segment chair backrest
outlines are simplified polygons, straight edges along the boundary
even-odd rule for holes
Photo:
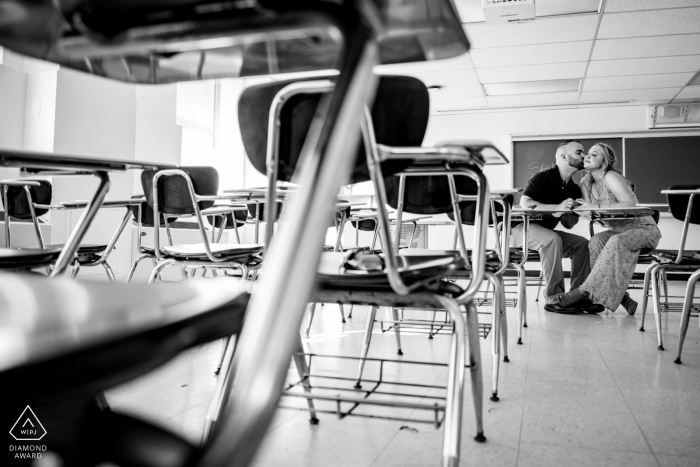
[[[429,96],[425,85],[414,77],[381,76],[372,112],[377,143],[393,146],[420,146],[426,131],[429,114]],[[256,169],[265,175],[270,108],[275,96],[288,85],[303,80],[291,80],[263,84],[246,89],[240,98],[238,110],[240,130],[247,156]],[[322,95],[316,93],[296,95],[285,103],[280,116],[280,139],[278,180],[290,181],[317,107]],[[356,157],[351,184],[369,180],[364,146],[360,141],[356,153]],[[382,162],[383,174],[393,174],[405,168],[409,164],[401,162]]]
[[[688,194],[667,194],[667,198],[671,214],[672,214],[674,218],[681,221],[685,221],[686,214],[690,197]],[[700,196],[695,196],[693,200],[693,205],[689,222],[692,224],[700,224]],[[669,190],[695,190],[700,189],[700,185],[674,185],[669,188]]]
[[[9,206],[4,206],[6,213],[15,218],[20,219],[31,219],[31,213],[24,186],[9,186],[7,199]],[[52,187],[51,183],[45,180],[32,180],[40,183],[40,186],[30,186],[29,188],[33,203],[38,204],[50,204],[52,197]],[[45,209],[35,209],[36,216],[42,216],[49,211]]]
[[[225,228],[230,228],[239,227],[245,224],[247,220],[248,216],[248,211],[239,210],[227,213],[225,217],[226,221],[225,224]],[[208,216],[207,220],[209,223],[217,228],[220,228],[222,221],[222,217],[218,216]]]
[[[476,213],[476,201],[464,201],[459,203],[462,224],[467,225],[474,225]],[[503,205],[499,202],[495,202],[495,207],[497,222],[501,222],[503,219],[502,212],[503,214]],[[493,212],[489,209],[489,226],[494,226]],[[505,200],[512,208],[514,198],[512,195],[508,195]],[[454,221],[454,215],[452,210],[447,212],[447,216]],[[474,189],[476,190],[476,184],[474,185]],[[476,194],[475,190],[474,193],[469,194]]]
[[[268,220],[265,213],[265,202],[260,202],[258,203],[247,203],[248,211],[253,218],[256,218],[259,214],[260,218],[260,221],[264,221],[267,222]],[[280,215],[282,210],[283,204],[282,202],[277,202],[276,218],[275,221],[279,220]]]
[[[185,178],[181,176],[169,176],[160,179],[158,189],[159,207],[160,213],[180,215],[195,213],[192,198]],[[178,167],[179,169],[187,173],[191,179],[195,195],[212,196],[217,194],[219,185],[219,176],[215,168],[207,166]],[[158,170],[144,170],[141,175],[142,186],[149,207],[153,208],[153,180]],[[202,201],[198,203],[200,209],[205,209],[214,205],[214,201]],[[151,222],[153,221],[151,212]]]

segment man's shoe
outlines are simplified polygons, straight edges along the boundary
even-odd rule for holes
[[[546,311],[563,314],[576,314],[582,312],[579,308],[574,306],[568,307],[563,306],[558,304],[551,303],[545,305],[544,308]]]
[[[576,303],[575,306],[579,308],[581,312],[592,313],[602,313],[605,309],[604,305],[597,304],[591,301],[590,298],[585,298]]]

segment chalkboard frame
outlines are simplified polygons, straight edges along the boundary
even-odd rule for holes
[[[669,138],[695,136],[700,138],[700,129],[678,129],[676,130],[655,130],[645,131],[611,132],[568,134],[514,135],[510,135],[511,143],[511,179],[513,187],[522,188],[526,187],[516,187],[516,167],[515,143],[529,141],[533,142],[542,141],[552,141],[561,142],[574,139],[581,140],[595,139],[604,140],[610,138],[622,138],[622,143],[621,172],[625,175],[628,173],[627,168],[626,139],[653,138]],[[652,207],[668,207],[667,203],[650,203],[640,198],[640,205]],[[552,154],[552,161],[555,155]]]

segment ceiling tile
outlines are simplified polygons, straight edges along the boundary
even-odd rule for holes
[[[675,88],[648,89],[626,90],[603,91],[587,92],[581,92],[581,102],[611,102],[631,100],[637,101],[660,100],[670,100],[678,93],[680,87]]]
[[[592,41],[580,41],[578,42],[569,42],[506,47],[499,47],[479,49],[472,49],[471,54],[475,67],[479,68],[484,67],[511,66],[565,62],[587,61],[590,53]]]
[[[431,101],[452,100],[456,99],[475,98],[484,97],[483,89],[481,85],[468,85],[464,86],[450,86],[444,87],[439,91],[430,91]]]
[[[379,74],[407,74],[407,71],[414,72],[453,70],[474,68],[468,53],[452,58],[448,59],[420,62],[416,62],[404,64],[396,64],[375,66],[374,71]]]
[[[440,101],[431,101],[431,113],[435,113],[441,111],[450,111],[463,110],[475,108],[482,108],[488,106],[487,100],[484,98],[473,98],[469,99],[459,99]]]
[[[700,67],[700,55],[694,55],[690,56],[665,57],[628,59],[595,61],[591,61],[586,77],[620,76],[629,75],[652,74],[662,74],[684,72],[696,72]]]
[[[597,40],[595,44],[592,59],[597,60],[625,58],[653,57],[683,55],[691,55],[700,51],[700,34],[684,34],[680,35],[646,37],[618,39]]]
[[[473,49],[482,48],[528,45],[593,40],[597,24],[598,15],[593,14],[558,18],[539,18],[532,22],[501,25],[489,25],[485,23],[475,23],[465,25],[467,34]]]
[[[612,90],[635,89],[657,88],[672,87],[678,88],[686,85],[693,76],[692,72],[688,73],[660,74],[633,76],[599,77],[601,78],[587,78],[584,82],[583,91],[599,91]]]
[[[678,94],[677,99],[687,99],[700,98],[700,86],[687,86]]]
[[[481,84],[474,69],[464,69],[462,70],[430,71],[431,72],[405,72],[400,74],[403,75],[415,76],[424,82],[428,86],[453,86],[475,84]]]
[[[661,36],[673,34],[681,34],[700,33],[700,8],[680,8],[675,9],[608,14],[604,14],[597,37],[599,39],[650,36]]]
[[[607,0],[604,13],[642,10],[646,10],[663,9],[685,7],[700,6],[700,0]]]
[[[509,67],[504,67],[482,68],[477,69],[477,73],[482,83],[497,83],[527,81],[534,81],[554,79],[559,79],[582,78],[585,71],[586,62],[576,62],[572,63],[566,63]]]
[[[486,98],[491,107],[525,106],[548,105],[554,105],[578,102],[578,92],[567,92],[565,93],[541,94],[537,94],[514,96],[490,96]]]

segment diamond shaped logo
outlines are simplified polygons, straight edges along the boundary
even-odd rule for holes
[[[27,406],[13,426],[9,433],[18,441],[34,441],[41,440],[47,433],[43,426],[30,407],[31,406]]]

